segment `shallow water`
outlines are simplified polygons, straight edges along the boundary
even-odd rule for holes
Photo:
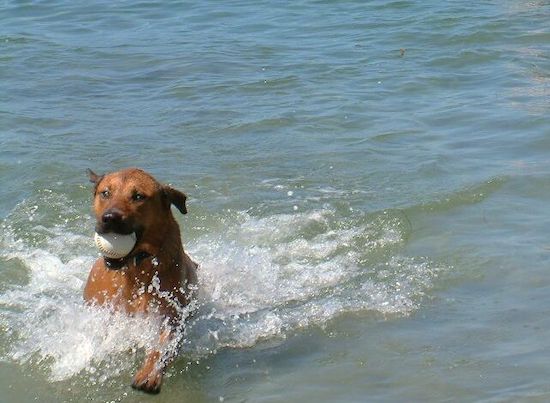
[[[343,401],[547,401],[550,397],[549,255],[547,200],[550,195],[550,111],[549,1],[463,2],[402,1],[269,3],[92,2],[85,5],[57,0],[40,3],[6,1],[0,9],[0,130],[0,389],[5,401],[126,401]],[[146,321],[83,307],[81,293],[90,266],[97,255],[92,241],[91,190],[84,171],[88,167],[101,172],[136,165],[189,194],[189,215],[178,216],[186,250],[200,263],[198,309],[188,326],[182,351],[169,373],[160,396],[153,399],[131,390],[129,384],[146,347],[155,341],[154,331]]]

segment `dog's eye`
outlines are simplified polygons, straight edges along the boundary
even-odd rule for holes
[[[132,200],[137,201],[142,201],[146,199],[146,196],[143,194],[137,192],[132,195]]]
[[[104,199],[106,199],[110,197],[110,192],[109,190],[105,190],[101,192],[100,191],[100,196]]]

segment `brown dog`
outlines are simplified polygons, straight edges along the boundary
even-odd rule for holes
[[[185,194],[166,185],[160,184],[149,174],[141,170],[132,168],[100,176],[88,170],[90,181],[95,184],[93,206],[96,218],[96,231],[100,234],[110,233],[127,234],[136,233],[137,243],[129,255],[121,259],[100,258],[94,263],[84,290],[84,299],[90,304],[109,305],[131,314],[159,315],[164,321],[160,334],[159,350],[149,351],[141,368],[134,377],[132,387],[151,393],[159,393],[164,372],[177,351],[179,329],[185,319],[184,307],[190,303],[196,284],[196,265],[183,250],[179,227],[171,212],[172,203],[183,214],[187,214]]]

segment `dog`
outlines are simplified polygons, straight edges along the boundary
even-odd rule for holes
[[[179,227],[171,211],[172,204],[183,214],[187,213],[185,194],[167,185],[160,184],[153,176],[138,168],[131,168],[99,176],[88,168],[87,173],[94,186],[93,210],[96,218],[95,230],[99,234],[128,234],[135,233],[137,240],[133,249],[126,257],[119,259],[100,257],[92,266],[84,291],[84,299],[89,304],[108,306],[131,315],[137,314],[160,317],[163,324],[159,332],[159,348],[147,352],[144,362],[133,378],[132,387],[148,393],[159,393],[164,372],[177,353],[178,338],[181,338],[181,328],[187,315],[184,308],[191,303],[197,284],[197,265],[184,251]]]

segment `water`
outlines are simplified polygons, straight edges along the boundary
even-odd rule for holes
[[[3,2],[0,8],[0,312],[0,389],[5,402],[147,401],[148,397],[128,387],[145,349],[156,339],[148,322],[83,307],[81,293],[90,266],[97,255],[92,242],[91,189],[84,172],[88,167],[100,173],[136,165],[189,194],[189,215],[179,217],[186,250],[201,264],[198,312],[188,326],[185,343],[157,399],[168,402],[389,401],[547,401],[550,397],[549,241],[550,155],[550,3],[546,1],[488,1],[250,2],[55,2]]]

